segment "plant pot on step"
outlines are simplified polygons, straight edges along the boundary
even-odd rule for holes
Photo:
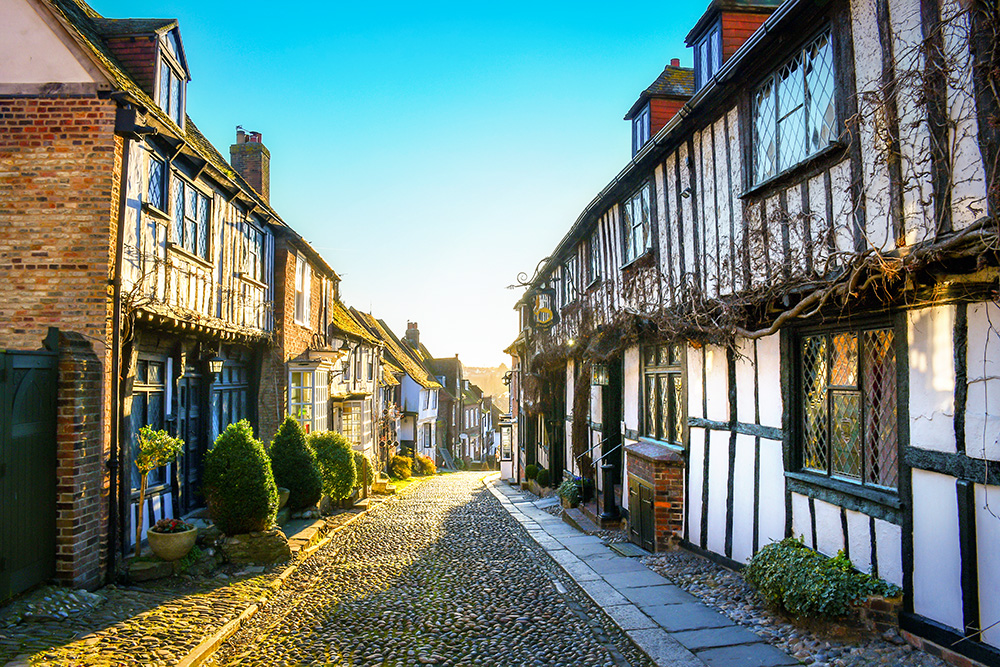
[[[279,499],[279,504],[278,509],[281,510],[286,504],[290,496],[290,490],[286,488],[282,487],[277,488]]]
[[[165,561],[176,561],[187,555],[195,544],[199,528],[192,526],[190,529],[178,532],[158,532],[154,529],[147,532],[148,544],[156,556]]]

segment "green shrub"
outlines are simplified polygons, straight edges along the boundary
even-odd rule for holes
[[[557,496],[565,501],[572,506],[578,505],[581,499],[581,487],[572,479],[565,479],[557,488],[556,492]]]
[[[417,474],[424,475],[433,475],[437,474],[437,468],[435,462],[429,457],[416,453],[415,465]]]
[[[551,479],[551,474],[549,470],[544,468],[539,468],[537,474],[536,478],[536,482],[543,488],[549,486]]]
[[[267,530],[273,525],[278,505],[278,494],[269,459],[261,442],[255,439],[249,422],[242,420],[238,423],[229,425],[206,454],[203,489],[210,516],[221,531],[227,535],[233,535]]]
[[[538,474],[539,468],[536,464],[528,464],[525,468],[525,476],[527,480],[532,480],[536,479]]]
[[[349,497],[356,485],[357,479],[357,471],[353,451],[350,444],[341,434],[330,431],[311,433],[308,441],[316,455],[322,480],[322,492],[333,500],[341,500]]]
[[[800,540],[791,537],[763,547],[751,560],[744,571],[745,580],[771,605],[797,616],[833,619],[847,615],[854,604],[872,595],[895,597],[901,592],[898,587],[855,570],[842,550],[833,558],[829,558],[805,546]]]
[[[364,453],[354,450],[353,452],[357,478],[355,484],[356,487],[360,487],[364,484],[366,479],[369,486],[374,480],[374,467],[369,457]]]
[[[269,449],[271,464],[276,484],[289,490],[288,508],[292,511],[296,511],[313,506],[318,502],[322,493],[322,480],[315,454],[306,441],[306,435],[297,420],[288,415],[281,425]]]
[[[389,466],[389,471],[391,476],[397,479],[407,479],[411,477],[412,473],[413,459],[400,455],[394,455],[390,461]]]

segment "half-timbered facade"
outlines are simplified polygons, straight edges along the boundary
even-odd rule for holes
[[[512,349],[519,365],[519,436],[528,461],[572,473],[593,474],[593,462],[613,463],[604,515],[626,514],[633,539],[650,548],[666,548],[676,541],[731,564],[743,564],[763,545],[792,534],[830,556],[843,549],[856,565],[904,588],[903,628],[947,645],[989,663],[1000,660],[997,551],[1000,546],[1000,520],[992,507],[1000,494],[995,398],[997,347],[995,178],[997,101],[983,83],[997,25],[983,5],[909,0],[755,3],[715,0],[688,40],[696,50],[693,97],[636,151],[633,160],[587,207],[530,281],[520,304],[522,332]]]

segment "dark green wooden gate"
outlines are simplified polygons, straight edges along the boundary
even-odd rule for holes
[[[8,598],[51,578],[55,572],[56,530],[56,411],[57,359],[56,353],[36,352],[0,352],[0,509],[0,600]]]
[[[643,481],[632,475],[629,475],[629,533],[630,541],[651,552],[655,551],[654,534],[655,523],[653,501],[653,488]]]

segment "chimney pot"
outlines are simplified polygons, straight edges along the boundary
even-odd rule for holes
[[[236,142],[230,148],[230,162],[232,166],[254,189],[265,201],[269,201],[269,168],[270,156],[269,152],[262,142],[262,136],[260,132],[247,132],[238,128]]]
[[[670,64],[673,67],[679,67],[680,65],[680,59],[678,58],[675,58],[671,59]]]

